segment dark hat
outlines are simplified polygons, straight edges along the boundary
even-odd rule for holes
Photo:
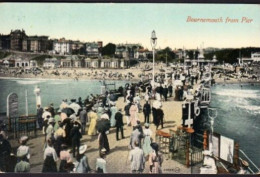
[[[71,102],[76,102],[76,99],[71,99]]]
[[[160,150],[159,149],[159,145],[156,143],[151,143],[150,145],[152,148],[153,149],[156,151]]]

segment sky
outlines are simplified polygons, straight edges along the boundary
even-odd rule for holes
[[[24,29],[27,35],[46,35],[50,38],[60,38],[64,37],[67,39],[85,41],[83,42],[103,41],[103,46],[110,42],[115,44],[124,43],[139,43],[146,48],[151,49],[150,39],[152,31],[155,30],[157,38],[157,44],[156,48],[162,48],[169,47],[173,49],[178,48],[193,49],[199,47],[203,44],[204,47],[231,48],[250,47],[260,47],[260,5],[232,4],[160,4],[156,3],[146,4],[135,4],[95,3],[0,3],[0,34],[9,34],[11,30],[20,29]],[[200,18],[215,19],[222,18],[223,22],[219,23],[187,22],[188,16],[195,18]],[[225,23],[226,18],[233,19],[238,19],[239,23]],[[250,23],[240,22],[244,16],[248,19],[253,19]]]

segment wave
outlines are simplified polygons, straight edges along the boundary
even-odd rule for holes
[[[44,82],[46,81],[38,81],[40,80],[36,81],[24,80],[16,80],[17,83],[23,85],[32,85]]]
[[[251,105],[250,107],[249,105],[245,106],[241,105],[237,105],[239,108],[244,109],[249,113],[252,114],[260,114],[260,106]]]
[[[232,97],[241,98],[260,98],[260,95],[258,90],[243,90],[227,89],[229,90],[225,89],[224,90],[213,92],[217,95],[224,96]]]

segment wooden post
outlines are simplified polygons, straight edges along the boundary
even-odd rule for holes
[[[234,159],[234,164],[236,168],[239,168],[239,143],[236,142],[235,145]]]
[[[188,169],[190,164],[189,157],[189,152],[190,144],[188,139],[186,142],[186,165]]]
[[[207,131],[205,129],[203,136],[203,148],[205,151],[208,147],[207,139],[208,139]]]

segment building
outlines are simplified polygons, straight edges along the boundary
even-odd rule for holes
[[[66,38],[62,38],[58,40],[54,40],[53,43],[53,49],[55,52],[56,53],[62,55],[71,54],[72,50],[72,41],[68,40],[64,39]]]
[[[97,57],[97,59],[100,55],[100,48],[99,50],[100,43],[92,42],[87,42],[89,43],[85,43],[86,52],[86,56],[91,57]]]
[[[27,37],[27,35],[26,35],[24,30],[14,30],[16,31],[11,31],[10,36],[10,48],[11,50],[22,51],[23,45],[23,39],[24,41]]]
[[[40,52],[45,52],[47,51],[48,37],[49,36],[31,36],[27,37],[27,38],[23,40],[23,44],[22,51],[37,52],[37,53]]]
[[[249,58],[244,57],[240,58],[237,58],[239,62],[239,64],[242,64],[250,62],[260,62],[260,52],[255,52],[257,53],[251,53],[251,57]]]
[[[84,43],[83,43],[79,41],[72,41],[72,45],[71,43],[72,47],[72,50],[81,50],[79,49],[84,48]]]
[[[137,50],[136,51],[134,54],[134,58],[137,59],[147,59],[149,54],[152,54],[152,52],[147,49],[141,48]]]
[[[66,68],[73,68],[71,67],[79,68],[84,67],[84,60],[80,59],[79,57],[75,55],[72,55],[65,58],[66,59],[61,59],[61,64],[60,62],[61,67]]]
[[[0,49],[5,50],[11,49],[10,48],[10,35],[4,35],[0,34]]]
[[[84,60],[85,64],[85,68],[94,68],[111,69],[122,69],[129,68],[130,66],[130,61],[127,59],[121,59],[115,58],[109,59],[111,58],[97,59],[92,59],[88,58]]]
[[[142,47],[140,44],[118,44],[117,46],[116,44],[115,56],[118,58],[130,59],[134,59],[135,58],[135,54],[137,50]]]
[[[38,67],[37,61],[35,60],[30,60],[30,67]]]
[[[22,68],[30,67],[30,61],[26,59],[18,58],[19,59],[15,59],[15,67],[24,67]]]
[[[43,64],[43,67],[46,68],[56,68],[60,66],[60,60],[59,60],[56,58],[46,58]]]

